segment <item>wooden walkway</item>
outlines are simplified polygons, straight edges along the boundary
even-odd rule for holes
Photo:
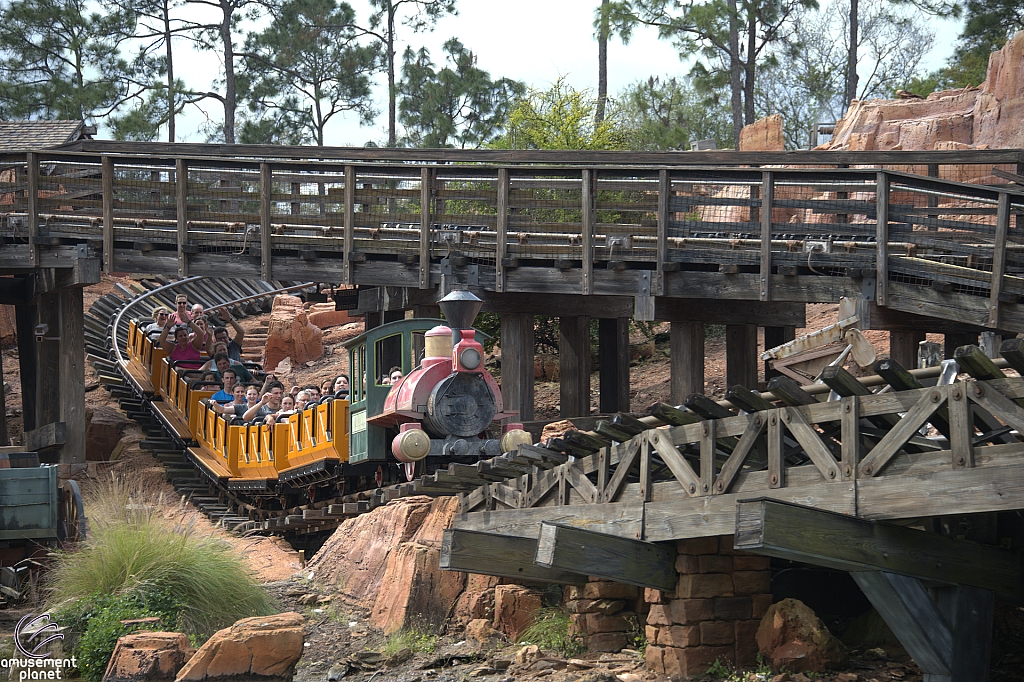
[[[501,152],[446,150],[322,149],[312,161],[310,148],[84,142],[64,149],[5,156],[0,181],[0,270],[13,273],[32,266],[66,268],[83,259],[101,258],[106,271],[173,276],[200,275],[401,287],[430,299],[443,279],[495,293],[537,293],[603,297],[630,304],[638,319],[654,319],[672,298],[782,303],[833,302],[844,296],[870,301],[881,307],[982,328],[1024,331],[1024,229],[1024,189],[1019,185],[975,186],[941,178],[986,175],[994,166],[1006,173],[1024,173],[1024,154],[1019,150],[858,153],[753,153]]]

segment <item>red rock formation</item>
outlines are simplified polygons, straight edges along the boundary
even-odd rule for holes
[[[495,587],[494,625],[496,629],[509,637],[511,641],[516,641],[531,623],[543,604],[541,593],[522,586],[508,584]]]
[[[291,358],[292,365],[296,366],[311,360],[319,359],[323,356],[322,331],[310,323],[300,298],[279,294],[274,300],[263,358],[263,366],[271,370],[287,357]]]
[[[236,679],[245,681],[264,680],[268,682],[290,682],[296,664],[303,653],[304,633],[304,617],[294,611],[271,616],[246,618],[214,634],[196,653],[179,673],[175,682],[193,682]]]
[[[756,639],[760,652],[767,657],[774,668],[785,666],[790,670],[798,672],[811,671],[821,671],[843,666],[847,661],[847,655],[843,646],[830,632],[812,610],[797,599],[785,599],[769,607],[757,630]]]
[[[335,310],[335,303],[321,303],[311,305],[308,310],[308,319],[311,324],[323,330],[328,328],[347,324],[352,321],[350,318],[347,310]]]
[[[785,149],[783,129],[783,117],[777,113],[758,120],[751,124],[743,127],[740,134],[739,145],[739,151],[781,151]]]
[[[104,674],[103,682],[173,682],[177,674],[194,653],[186,634],[170,632],[140,632],[122,637],[118,640],[115,649]]]

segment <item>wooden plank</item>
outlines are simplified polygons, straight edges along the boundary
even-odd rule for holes
[[[432,170],[424,166],[421,170],[420,187],[420,228],[419,251],[419,289],[426,289],[430,287],[430,253],[431,209]]]
[[[1024,563],[1020,552],[951,538],[898,525],[867,521],[848,516],[768,499],[738,501],[734,549],[849,571],[882,570],[921,578],[984,587],[1016,599],[1024,598]]]
[[[671,321],[670,326],[670,378],[671,398],[674,404],[681,404],[690,395],[704,392],[704,359],[705,323],[697,321]]]
[[[66,440],[61,450],[60,459],[61,464],[86,464],[85,371],[84,346],[84,322],[83,287],[65,287],[58,290],[59,314],[61,325],[59,348],[60,404],[60,421],[66,425]]]
[[[657,228],[657,262],[654,295],[663,296],[665,288],[665,264],[668,259],[668,244],[667,240],[669,215],[669,199],[672,192],[668,169],[659,170],[658,183]]]
[[[878,171],[876,179],[876,277],[875,300],[876,304],[883,307],[888,305],[888,281],[889,195],[889,175],[883,171]]]
[[[1009,226],[1009,195],[1004,192],[999,194],[996,219],[996,229],[993,246],[992,268],[990,290],[988,327],[998,328],[1000,319],[1000,303],[999,299],[1002,293],[1006,263],[1006,245]]]
[[[63,422],[50,422],[26,432],[22,435],[22,446],[27,451],[35,451],[64,446],[67,441],[67,425]]]
[[[501,387],[504,409],[518,411],[520,420],[527,421],[534,419],[534,314],[525,313],[501,314],[501,334],[503,349]]]
[[[670,591],[675,589],[678,577],[675,566],[677,552],[674,547],[608,535],[560,524],[541,522],[534,563],[544,568],[576,572],[617,582],[655,589]]]
[[[505,291],[505,269],[503,262],[507,254],[508,203],[509,197],[509,172],[507,168],[499,168],[498,172],[496,204],[497,211],[495,265],[496,270],[495,283],[495,291],[500,293]]]
[[[345,176],[344,185],[344,215],[343,224],[344,228],[343,243],[343,283],[347,285],[353,285],[353,275],[351,261],[351,255],[353,251],[355,227],[355,192],[356,176],[355,167],[351,165],[346,165],[344,171]]]
[[[261,262],[261,276],[264,281],[271,281],[273,277],[273,268],[272,255],[273,245],[271,219],[272,171],[270,163],[260,163],[260,210]]]
[[[817,431],[813,430],[798,409],[787,407],[780,410],[790,432],[801,446],[826,481],[835,481],[842,480],[835,459],[822,442]]]
[[[917,402],[865,457],[861,462],[858,471],[858,478],[877,476],[885,466],[929,418],[935,410],[945,402],[947,393],[941,388],[927,390]]]
[[[30,266],[35,268],[40,266],[40,258],[38,242],[39,238],[39,174],[40,170],[38,154],[29,151],[26,155],[27,187],[27,225],[30,262]]]
[[[103,270],[108,274],[114,271],[114,217],[113,204],[114,168],[112,159],[108,156],[103,156],[101,163],[102,194],[103,206]]]
[[[728,492],[738,472],[767,426],[767,419],[765,415],[759,414],[750,415],[748,425],[732,453],[729,456],[722,468],[715,482],[713,490],[713,494],[723,494]]]
[[[973,382],[969,384],[962,384],[972,400],[987,410],[1001,421],[1024,435],[1024,411],[1018,403],[1008,398],[993,386],[980,382]]]
[[[560,411],[560,417],[567,418],[590,415],[590,317],[573,315],[561,317],[559,321]]]
[[[629,348],[629,317],[618,317],[616,318],[600,318],[599,323],[599,343],[598,358],[600,382],[599,411],[604,414],[630,411],[630,375],[628,358]]]
[[[595,201],[596,171],[588,169],[582,171],[582,189],[581,193],[582,213],[581,227],[582,235],[582,247],[581,251],[582,265],[582,295],[589,295],[593,293],[594,247],[593,241],[596,218],[595,213]]]
[[[648,441],[685,491],[691,496],[702,494],[702,479],[678,451],[667,433],[662,430],[651,430],[648,435]]]
[[[773,175],[771,171],[764,171],[762,174],[761,225],[760,282],[760,301],[766,301],[771,300],[771,239],[774,195],[774,188]]]
[[[702,425],[701,437],[699,442],[700,454],[700,491],[706,495],[711,493],[711,488],[714,483],[716,451],[716,434],[717,420],[706,420]]]
[[[565,479],[576,491],[582,497],[584,501],[593,504],[600,502],[600,491],[586,476],[580,468],[578,462],[572,462],[564,465]]]
[[[175,162],[176,227],[177,253],[177,277],[183,278],[188,276],[188,258],[185,252],[185,247],[188,241],[188,167],[184,158],[178,158]]]
[[[700,321],[706,324],[727,324],[742,320],[747,323],[762,326],[783,326],[804,327],[806,323],[805,307],[804,303],[781,302],[777,301],[767,302],[756,301],[689,298],[674,298],[660,296],[655,298],[655,319],[668,321],[687,320]],[[715,275],[724,285],[727,280],[720,275]]]
[[[841,477],[843,481],[849,481],[854,479],[860,455],[859,404],[856,396],[849,396],[841,398]]]
[[[469,530],[492,533],[509,537],[537,538],[542,522],[560,523],[621,537],[641,539],[643,530],[643,505],[638,501],[588,505],[574,505],[525,509],[476,512],[458,515],[453,519],[452,528],[458,530]]]
[[[784,433],[781,410],[775,410],[768,414],[767,441],[767,452],[769,487],[775,489],[785,487],[785,464],[783,455],[784,445],[783,441]]]
[[[950,432],[949,437],[953,468],[974,467],[974,453],[973,448],[974,430],[973,425],[974,421],[970,401],[967,396],[968,388],[967,384],[957,383],[950,388],[948,400],[949,426]],[[1020,415],[1024,418],[1024,412],[1015,403],[1004,398],[1007,404],[1020,411]],[[998,393],[993,388],[984,392]]]
[[[603,493],[602,498],[605,503],[614,502],[620,495],[630,472],[640,455],[641,449],[646,447],[647,436],[641,434],[629,441],[627,445],[626,454],[620,458],[616,469]]]
[[[757,326],[752,324],[727,324],[726,329],[726,381],[729,386],[737,384],[750,388],[757,388]]]
[[[534,564],[538,543],[535,538],[513,537],[489,533],[452,529],[446,529],[443,533],[439,564],[441,569],[547,583],[581,585],[587,583],[587,576],[574,571],[546,568]]]

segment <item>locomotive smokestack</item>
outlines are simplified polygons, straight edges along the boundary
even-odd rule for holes
[[[453,291],[438,302],[441,309],[450,326],[455,330],[471,329],[474,321],[482,306],[483,301],[468,291]]]

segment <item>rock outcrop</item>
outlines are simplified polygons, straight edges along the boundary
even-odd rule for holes
[[[246,682],[291,682],[295,666],[302,654],[304,641],[304,617],[295,611],[270,616],[246,618],[214,634],[191,658],[176,678],[176,682],[196,682],[216,680]]]
[[[310,305],[308,309],[308,319],[311,324],[323,330],[328,328],[345,325],[352,321],[347,310],[335,310],[335,303],[319,303]]]
[[[94,406],[86,409],[86,460],[91,461],[108,461],[120,441],[129,422],[119,410],[106,406]]]
[[[530,625],[543,605],[543,601],[541,593],[519,585],[508,584],[496,586],[494,592],[494,625],[497,630],[508,636],[510,640],[516,641],[519,637]]]
[[[297,366],[309,361],[323,357],[322,333],[321,329],[311,324],[301,299],[291,296],[279,295],[274,299],[263,357],[263,367],[274,368],[285,358],[290,358],[293,366]]]
[[[119,639],[104,674],[103,682],[172,682],[183,667],[196,652],[191,648],[187,635],[181,633],[167,632],[141,632],[124,636]]]
[[[814,612],[801,601],[794,599],[785,599],[769,607],[757,629],[756,638],[760,652],[768,659],[774,668],[784,666],[794,672],[819,671],[840,667],[846,664],[848,659],[845,648],[831,633]]]
[[[739,141],[739,151],[781,151],[785,149],[785,145],[783,129],[783,117],[777,113],[758,120],[753,123],[742,128]]]

